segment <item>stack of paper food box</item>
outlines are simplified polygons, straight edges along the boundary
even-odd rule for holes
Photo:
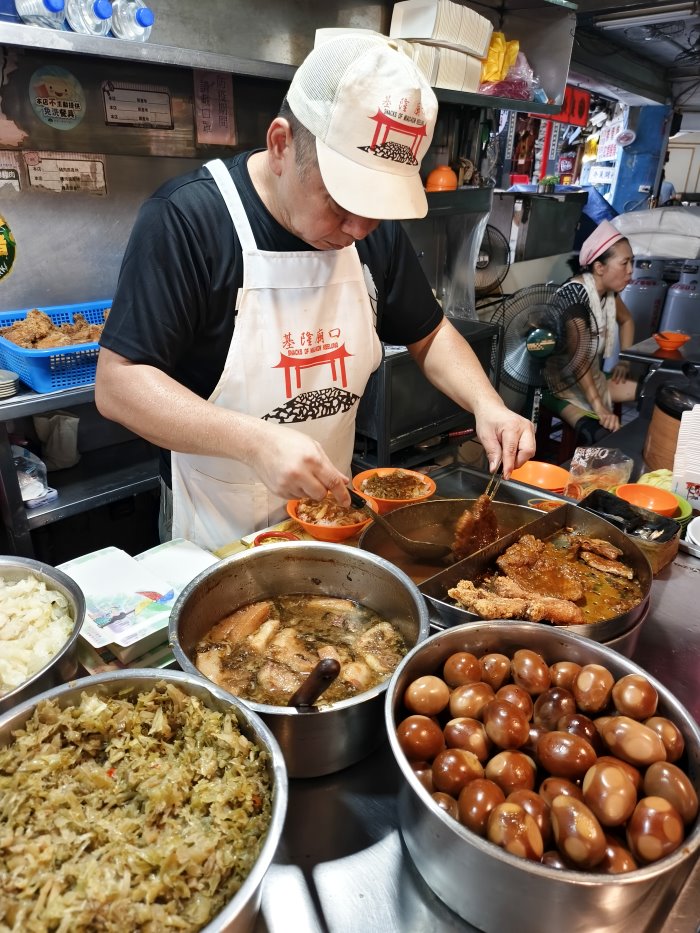
[[[492,23],[473,9],[450,0],[401,0],[394,4],[390,29],[390,37],[407,41],[403,47],[433,86],[462,91],[475,91],[479,88],[481,72],[481,60],[486,57],[493,29]]]
[[[689,501],[694,510],[700,510],[700,405],[695,405],[691,410],[683,412],[680,424],[673,467],[673,490],[676,494],[685,498]]]
[[[133,556],[115,547],[108,547],[61,564],[58,568],[76,581],[83,591],[86,602],[86,616],[79,639],[79,659],[89,673],[128,667],[165,667],[174,660],[168,642],[168,626],[170,613],[180,593],[191,580],[218,560],[213,554],[184,539],[176,539]]]

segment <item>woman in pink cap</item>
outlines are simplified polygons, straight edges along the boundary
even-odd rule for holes
[[[619,295],[632,278],[633,255],[629,242],[609,221],[603,221],[583,243],[579,255],[580,273],[564,286],[560,293],[575,303],[588,303],[599,333],[598,354],[587,371],[574,386],[550,397],[547,404],[556,411],[559,417],[575,428],[579,439],[586,443],[593,443],[606,433],[617,430],[620,426],[620,420],[613,410],[614,403],[632,401],[636,398],[637,382],[628,378],[629,363],[621,360],[614,367],[608,378],[602,368],[603,360],[612,356],[618,331],[620,348],[625,349],[634,343],[634,322],[631,314]]]

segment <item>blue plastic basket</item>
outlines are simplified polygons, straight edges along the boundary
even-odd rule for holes
[[[0,362],[3,368],[17,372],[21,380],[36,391],[42,393],[94,383],[99,347],[96,342],[49,349],[23,349],[0,335]],[[74,314],[81,313],[89,323],[100,324],[104,322],[105,312],[111,305],[111,301],[98,301],[72,305],[37,308],[48,315],[55,325],[74,323]],[[26,317],[30,309],[16,311],[0,312],[0,330]]]

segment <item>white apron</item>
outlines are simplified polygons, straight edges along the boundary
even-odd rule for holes
[[[382,351],[360,260],[355,245],[336,251],[269,252],[258,249],[238,192],[224,163],[217,160],[206,164],[224,198],[243,251],[243,284],[237,296],[237,317],[223,372],[209,400],[213,404],[291,427],[318,441],[337,469],[349,474],[354,441],[356,408],[372,371],[379,367]],[[249,467],[232,459],[172,452],[173,537],[183,537],[213,550],[284,518],[284,501],[268,491]]]

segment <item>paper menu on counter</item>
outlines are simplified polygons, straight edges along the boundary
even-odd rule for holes
[[[218,561],[213,555],[190,542],[178,538],[133,557],[117,547],[108,547],[61,564],[58,568],[75,580],[83,591],[86,602],[86,616],[80,635],[96,650],[110,645],[114,651],[131,646],[153,644],[153,638],[166,630],[171,610],[180,592],[200,571]]]

